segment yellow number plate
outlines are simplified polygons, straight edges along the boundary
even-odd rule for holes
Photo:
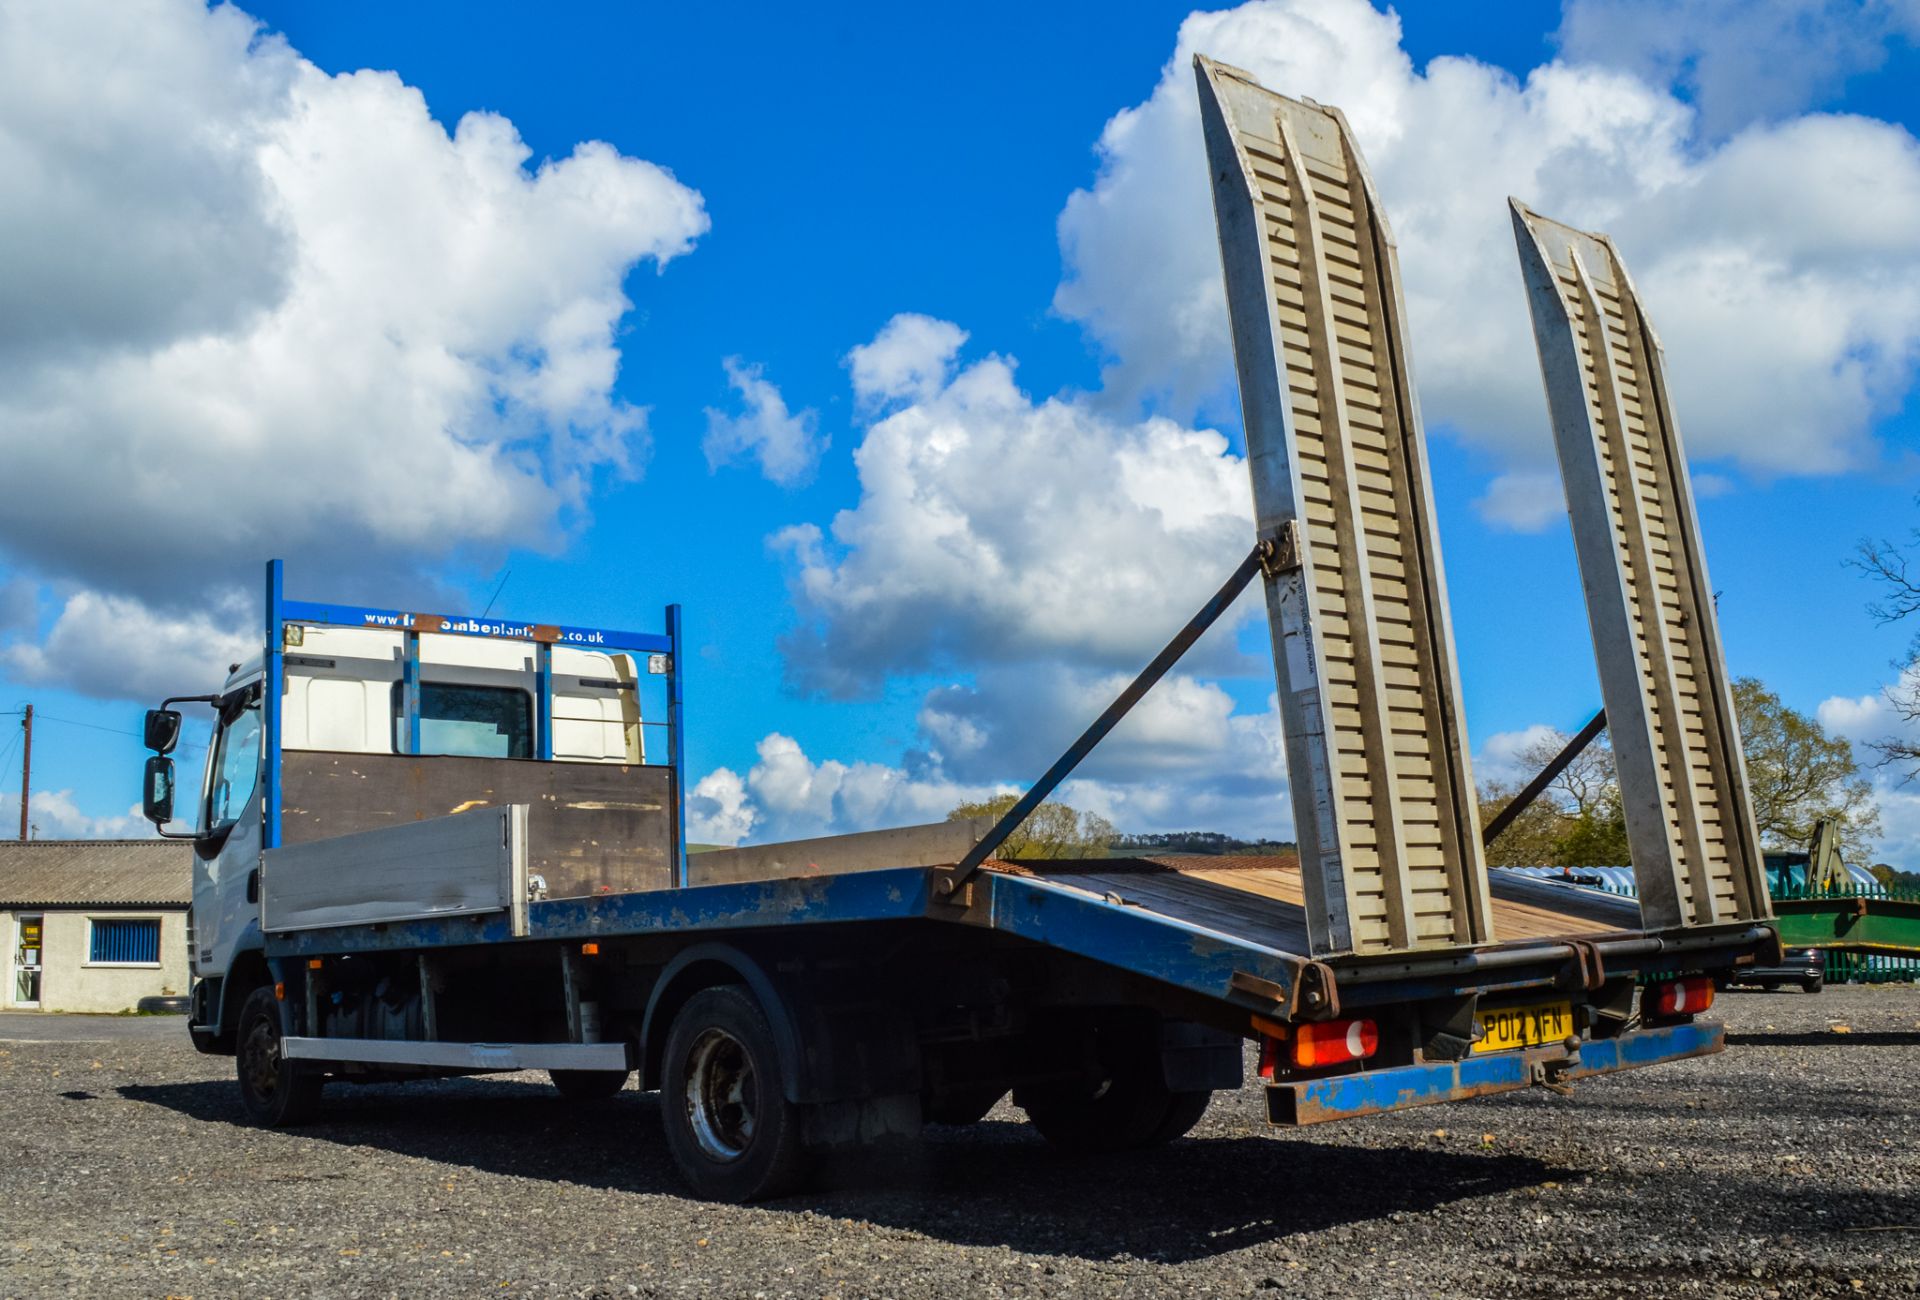
[[[1473,1044],[1472,1051],[1476,1053],[1496,1052],[1559,1042],[1574,1034],[1574,1026],[1570,1002],[1561,1001],[1519,1007],[1479,1010],[1475,1016],[1484,1035]]]

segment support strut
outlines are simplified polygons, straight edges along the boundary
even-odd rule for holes
[[[1606,727],[1605,708],[1597,712],[1554,758],[1487,824],[1482,837],[1483,846],[1488,846],[1542,794],[1545,790],[1587,747]]]
[[[964,857],[951,874],[943,878],[942,890],[951,894],[978,872],[981,865],[1038,807],[1239,596],[1254,576],[1265,568],[1291,562],[1281,541],[1263,539],[1253,548],[1220,589],[1117,698]]]

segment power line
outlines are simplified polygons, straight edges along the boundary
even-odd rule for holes
[[[62,718],[57,716],[36,712],[36,719],[40,721],[48,721],[110,733],[122,735],[144,740],[143,734],[120,728],[110,727],[94,723]],[[206,746],[190,743],[182,743],[177,748],[204,749]]]
[[[493,605],[511,576],[512,571],[509,567],[502,576],[480,617],[484,619],[489,615]]]

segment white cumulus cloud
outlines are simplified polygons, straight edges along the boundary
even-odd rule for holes
[[[1529,471],[1548,467],[1545,404],[1504,202],[1513,193],[1547,215],[1614,234],[1665,343],[1676,410],[1693,456],[1730,459],[1754,474],[1831,473],[1859,466],[1876,454],[1871,424],[1901,403],[1920,355],[1920,146],[1899,126],[1858,117],[1810,116],[1752,125],[1719,144],[1703,141],[1695,111],[1669,88],[1615,67],[1564,57],[1516,78],[1470,59],[1445,57],[1417,69],[1401,46],[1398,18],[1357,0],[1258,0],[1227,12],[1190,15],[1151,97],[1112,116],[1100,137],[1098,178],[1069,199],[1058,224],[1066,272],[1054,301],[1111,353],[1107,382],[1115,394],[1169,400],[1176,411],[1223,403],[1231,394],[1230,349],[1190,59],[1198,51],[1247,69],[1276,91],[1340,106],[1348,115],[1380,189],[1399,244],[1417,378],[1427,419]]]
[[[893,316],[873,340],[850,350],[847,360],[857,401],[868,408],[898,400],[930,397],[944,387],[956,355],[970,335],[953,323],[916,313],[900,313]]]
[[[988,786],[963,785],[936,775],[912,775],[902,768],[878,763],[811,760],[794,738],[771,732],[757,746],[757,760],[745,778],[759,817],[764,818],[768,841],[937,822],[956,804],[993,792]]]
[[[1569,59],[1619,66],[1657,84],[1683,86],[1700,111],[1703,129],[1713,135],[1725,134],[1755,119],[1795,112],[1839,89],[1849,75],[1878,69],[1885,61],[1891,39],[1920,37],[1920,6],[1909,0],[1698,0],[1678,5],[1659,0],[1573,0],[1565,6],[1558,41]]]
[[[1515,470],[1496,475],[1473,505],[1476,510],[1487,521],[1517,532],[1540,532],[1567,515],[1564,487],[1558,475],[1550,471]]]
[[[744,780],[745,801],[724,827],[766,842],[940,821],[959,804],[1025,788],[1107,703],[1125,681],[1058,672],[1035,687],[1011,675],[976,690],[930,692],[919,718],[920,746],[893,763],[816,760],[793,738],[777,732],[766,735]],[[1188,679],[1169,679],[1053,797],[1106,818],[1124,832],[1214,830],[1250,838],[1291,838],[1292,820],[1277,711],[1271,697],[1262,713],[1234,713],[1218,687]],[[695,796],[708,786],[727,803],[737,795],[741,779],[724,767],[702,779]],[[695,815],[692,823],[702,833],[721,824]]]
[[[791,667],[802,684],[842,693],[868,689],[887,675],[952,662],[972,666],[1065,656],[1080,664],[1138,669],[1183,624],[1235,566],[1252,541],[1250,490],[1245,468],[1222,434],[1165,420],[1115,421],[1082,400],[1033,400],[1017,387],[1012,361],[991,355],[929,385],[869,428],[854,456],[860,483],[859,502],[835,516],[830,531],[804,524],[777,534],[774,545],[792,559],[801,626],[785,642]]]
[[[691,842],[735,846],[751,834],[759,818],[741,777],[730,769],[721,767],[705,775],[691,789],[688,799],[688,837]]]
[[[157,839],[153,825],[145,820],[138,804],[130,805],[124,813],[94,816],[81,809],[71,789],[48,790],[36,788],[30,792],[29,829],[33,839]],[[10,838],[17,834],[19,814],[18,791],[0,792],[0,826]],[[182,830],[182,826],[174,823],[169,829]]]
[[[263,634],[239,631],[252,607],[237,591],[217,592],[207,610],[169,616],[157,614],[138,600],[82,590],[71,596],[44,637],[0,647],[0,662],[11,679],[30,685],[66,686],[100,698],[156,701],[171,695],[208,693],[220,689],[230,665],[260,653]]]
[[[389,72],[327,75],[236,9],[180,0],[26,2],[0,9],[0,160],[9,178],[0,202],[0,428],[10,482],[35,485],[0,502],[0,556],[15,573],[92,600],[139,600],[157,617],[188,623],[232,585],[253,592],[261,559],[284,554],[343,594],[459,556],[486,556],[513,545],[553,549],[583,517],[596,476],[636,472],[646,457],[646,412],[615,394],[628,272],[682,255],[708,226],[700,196],[660,167],[591,141],[558,158],[537,159],[504,117],[470,112],[449,130],[431,116],[422,94]]]
[[[811,410],[791,412],[777,387],[765,378],[762,366],[745,364],[739,357],[728,357],[723,363],[729,382],[743,403],[744,411],[735,416],[713,408],[706,409],[707,427],[702,446],[711,470],[744,458],[757,461],[765,478],[786,488],[803,485],[813,477],[827,442],[817,431],[817,413]]]

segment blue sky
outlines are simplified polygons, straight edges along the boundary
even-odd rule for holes
[[[1232,505],[1164,541],[1056,493],[1106,482],[1025,444],[1071,421],[1073,457],[1135,450],[1155,473],[1230,476],[1240,438],[1218,337],[1177,328],[1181,269],[1215,257],[1184,199],[1160,213],[1156,191],[1179,190],[1185,4],[848,7],[250,5],[258,24],[156,0],[126,17],[207,61],[194,87],[77,22],[22,22],[14,57],[109,72],[98,95],[41,81],[0,97],[0,136],[39,146],[43,173],[97,166],[99,239],[146,249],[108,275],[50,273],[45,293],[155,319],[154,328],[24,345],[0,329],[0,374],[25,374],[37,399],[0,404],[13,507],[0,504],[0,708],[36,704],[35,782],[49,834],[123,831],[142,753],[128,734],[166,670],[225,665],[267,555],[286,554],[294,595],[480,607],[504,576],[499,611],[578,623],[653,628],[666,601],[683,602],[691,636],[689,772],[709,783],[711,834],[763,837],[935,817],[958,795],[1030,778],[1076,731],[1111,674],[1146,657],[1231,566]],[[1224,58],[1350,111],[1402,237],[1470,732],[1489,774],[1529,727],[1575,728],[1599,702],[1569,538],[1553,502],[1537,375],[1499,196],[1507,182],[1554,215],[1611,228],[1654,306],[1702,486],[1701,512],[1729,663],[1864,739],[1893,724],[1875,702],[1909,636],[1870,621],[1867,584],[1843,566],[1856,540],[1920,524],[1914,360],[1920,337],[1915,33],[1878,9],[1814,3],[1699,8],[1687,19],[1632,0],[1490,7],[1404,5],[1393,21],[1354,2],[1316,15],[1282,2],[1190,28]],[[1287,832],[1261,627],[1244,619],[1182,688],[1078,793],[1127,828]],[[1003,553],[1082,626],[1033,632],[1037,609],[948,583],[900,538],[902,500],[861,481],[854,453],[988,427],[1021,480],[994,483],[989,463],[941,484],[977,539],[1032,535]],[[409,365],[450,353],[486,375],[570,384],[565,400],[494,396],[419,415],[452,445],[497,447],[523,471],[498,482],[437,469],[430,440],[395,456],[397,488],[442,497],[446,521],[422,536],[396,528],[378,442],[330,458],[328,442],[409,400],[373,353],[352,368],[331,343],[381,332],[410,333]],[[441,256],[476,200],[431,193],[435,142],[471,112],[499,115],[530,152],[495,220],[499,245],[432,282],[446,309],[425,323],[324,263],[411,221],[400,269]],[[311,389],[309,430],[280,424],[229,369],[218,414],[162,427],[187,370],[147,367],[141,405],[80,409],[62,384],[109,385],[108,357],[254,330],[303,294],[322,275],[334,314],[285,346],[236,348],[228,368],[265,356]],[[889,394],[856,393],[848,357],[903,312],[951,323],[966,335]],[[1824,163],[1876,196],[1878,231],[1833,254],[1827,216],[1767,188],[1798,163]],[[250,150],[297,138],[336,159],[386,113],[407,142],[405,185],[333,161],[304,183],[299,149],[274,153],[261,202]],[[0,247],[30,257],[35,234],[85,249],[93,226],[30,190],[0,217]],[[783,484],[751,453],[715,467],[704,445],[717,418],[793,442],[805,467]],[[166,278],[206,251],[188,231],[225,226],[232,206],[261,203],[261,252],[241,264],[228,235],[192,284]],[[625,197],[534,196],[534,168],[607,142],[598,182]],[[182,149],[191,195],[103,163],[117,144],[146,159]],[[948,387],[997,357],[1015,360],[1020,407]],[[224,464],[243,464],[289,504],[222,509]],[[582,311],[613,333],[573,345],[581,379],[538,343]],[[1494,200],[1448,214],[1443,174],[1453,153]],[[155,652],[77,653],[83,631],[129,627]],[[1920,816],[1888,787],[1889,850],[1920,845]],[[752,411],[725,364],[775,387],[787,418]],[[98,128],[56,150],[40,124],[49,103]],[[57,447],[126,448],[128,463],[75,468]],[[1583,113],[1615,150],[1554,135]],[[1217,453],[1142,422],[1224,434]],[[1107,557],[1135,586],[1079,586]],[[1767,49],[1792,56],[1785,77],[1745,71]],[[202,138],[257,121],[265,146]],[[395,74],[379,84],[315,84],[362,68]],[[160,296],[207,312],[185,321],[151,305]],[[136,508],[113,476],[144,480]],[[835,536],[841,511],[866,532]]]

